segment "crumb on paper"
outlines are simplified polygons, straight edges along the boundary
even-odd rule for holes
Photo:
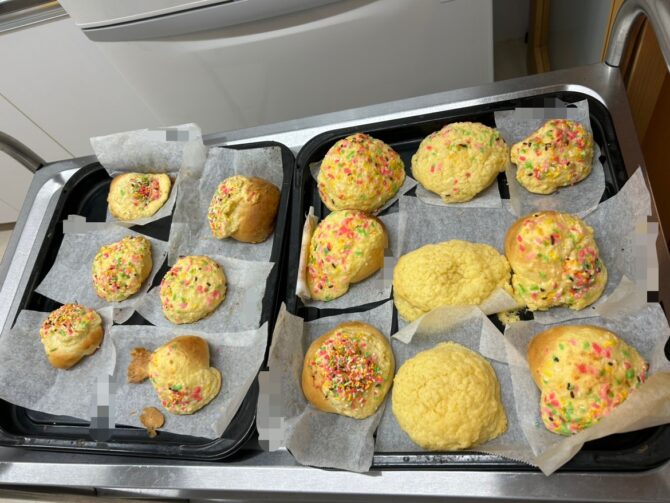
[[[515,323],[520,321],[520,310],[512,310],[510,311],[504,311],[496,314],[498,318],[505,326],[509,326]]]
[[[157,434],[156,429],[157,429],[163,426],[165,420],[164,416],[157,408],[153,407],[145,407],[142,412],[140,416],[140,420],[143,425],[147,430],[148,436],[153,439]]]
[[[152,353],[145,348],[134,348],[131,352],[131,356],[132,358],[127,370],[128,383],[140,383],[148,377],[148,364]]]

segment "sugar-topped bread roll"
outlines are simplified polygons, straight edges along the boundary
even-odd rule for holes
[[[489,245],[458,240],[453,240],[440,243],[425,245],[400,257],[394,269],[393,278],[394,302],[399,313],[405,320],[412,321],[435,308],[446,305],[479,305],[489,298],[496,288],[501,288],[511,293],[510,278],[510,266],[506,259],[494,248]]]
[[[505,253],[513,270],[512,281],[515,292],[531,310],[544,310],[557,306],[566,306],[576,310],[581,310],[596,301],[601,295],[607,285],[607,270],[601,259],[592,228],[579,218],[571,214],[552,211],[545,211],[531,214],[517,220],[507,232],[505,239]]]
[[[384,250],[388,245],[388,238],[385,228],[379,220],[360,211],[352,210],[333,211],[319,223],[311,239],[308,251],[307,270],[307,283],[312,299],[330,301],[345,294],[351,284],[364,280],[381,268],[384,261]]]
[[[541,194],[551,194],[561,187],[575,184],[587,177],[591,172],[594,152],[593,139],[592,135],[579,122],[563,119],[555,119],[547,122],[540,128],[511,148],[511,161],[517,165],[516,180],[530,192]]]
[[[230,237],[239,241],[251,243],[258,243],[266,240],[273,230],[280,199],[280,191],[274,184],[260,178],[236,175],[221,182],[211,200],[208,212],[208,221],[213,235],[218,239]]]
[[[191,414],[201,409],[217,396],[221,387],[221,372],[209,365],[210,355],[207,341],[197,336],[178,336],[157,349],[152,353],[144,348],[135,348],[132,353],[132,360],[128,370],[128,380],[132,383],[138,383],[148,377],[160,399],[163,407],[171,413],[177,415]]]
[[[504,433],[507,428],[507,418],[500,396],[500,386],[494,370],[488,361],[476,353],[454,342],[444,342],[427,351],[420,352],[402,365],[395,376],[392,397],[392,411],[400,426],[416,444],[425,449],[444,451],[464,449],[486,442]]]
[[[138,291],[151,272],[153,266],[150,241],[142,236],[127,236],[117,242],[102,246],[94,258],[92,269],[93,283],[97,295],[107,301],[114,302],[123,301]]]
[[[224,301],[226,293],[226,278],[222,267],[214,260],[205,256],[187,256],[179,259],[166,274],[161,282],[160,289],[160,296],[164,317],[175,324],[193,323],[209,315]]]
[[[607,329],[588,325],[566,325],[552,328],[538,334],[532,340],[528,348],[528,362],[533,379],[541,391],[540,409],[543,422],[550,431],[564,435],[570,435],[596,423],[626,399],[628,395],[645,381],[648,365],[635,349]]]
[[[167,174],[124,173],[115,177],[112,181],[108,196],[108,205],[110,213],[119,220],[133,220],[139,218],[152,216],[164,205],[169,196],[172,184],[170,178]]]
[[[359,419],[363,419],[375,413],[383,401],[391,385],[395,366],[395,361],[388,339],[372,326],[361,322],[344,322],[312,342],[305,356],[302,375],[302,389],[308,401],[319,410],[335,413]]]
[[[102,320],[96,311],[77,304],[66,304],[49,314],[40,327],[40,337],[50,364],[54,367],[64,369],[69,369],[77,363],[85,356],[93,354],[99,347],[103,338]]]
[[[332,211],[349,209],[370,212],[378,210],[389,200],[394,197],[405,181],[404,163],[398,154],[387,144],[364,133],[357,133],[336,142],[327,152],[321,165],[317,181],[320,196],[325,205]]]
[[[509,149],[497,130],[479,123],[462,122],[449,124],[425,138],[412,158],[412,175],[424,188],[437,194],[447,203],[467,202],[495,182],[498,173],[503,172],[509,161]]]

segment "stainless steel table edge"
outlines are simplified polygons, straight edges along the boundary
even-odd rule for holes
[[[667,501],[670,497],[670,463],[649,471],[636,473],[557,473],[548,478],[537,472],[503,472],[432,470],[386,470],[360,474],[298,466],[286,452],[259,453],[241,461],[222,463],[201,463],[80,454],[65,454],[0,447],[0,484],[20,484],[77,487],[86,486],[127,491],[156,496],[262,498],[281,496],[287,499],[301,499],[319,495],[347,495],[347,499],[400,496],[426,496],[498,498],[521,500],[549,499],[556,501]],[[283,142],[295,152],[311,138],[326,130],[437,112],[474,105],[558,91],[576,91],[589,95],[603,103],[610,110],[627,170],[631,173],[644,163],[623,84],[618,70],[603,64],[537,75],[465,89],[446,92],[259,127],[206,136],[207,145],[221,145],[268,140]],[[80,167],[92,160],[88,158],[52,164],[35,176],[0,269],[0,326],[7,328],[16,314],[18,295],[25,283],[55,204],[63,184]]]

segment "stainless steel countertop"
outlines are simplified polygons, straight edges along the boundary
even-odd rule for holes
[[[298,466],[287,452],[253,452],[241,461],[213,463],[144,459],[128,457],[42,452],[25,449],[0,448],[0,484],[16,484],[103,488],[109,493],[169,497],[209,497],[239,499],[311,499],[330,500],[345,497],[349,500],[388,499],[393,496],[508,499],[519,501],[668,501],[670,497],[670,463],[650,471],[638,473],[558,473],[548,478],[537,472],[478,472],[439,470],[388,470],[359,474]],[[611,114],[627,170],[631,173],[644,163],[619,70],[603,64],[521,78],[467,89],[447,92],[249,129],[208,136],[205,141],[212,146],[273,139],[285,144],[295,152],[312,137],[326,130],[435,112],[556,91],[576,91],[589,95],[605,104]],[[36,174],[0,268],[0,327],[6,328],[16,314],[19,299],[37,252],[36,244],[41,242],[48,226],[48,220],[63,184],[81,166],[92,159],[88,158],[52,164]],[[661,264],[662,278],[667,269]]]

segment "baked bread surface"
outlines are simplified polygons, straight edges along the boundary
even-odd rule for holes
[[[566,306],[576,310],[581,310],[596,301],[601,295],[607,285],[607,270],[600,256],[592,228],[579,218],[571,214],[552,211],[532,213],[517,220],[507,232],[505,239],[505,252],[513,271],[512,282],[516,295],[532,310],[544,310],[557,306]]]
[[[119,220],[133,220],[139,218],[152,216],[164,205],[169,196],[172,184],[170,177],[166,174],[125,173],[114,177],[111,183],[107,201],[110,213]]]
[[[50,313],[40,327],[40,337],[50,364],[55,368],[68,369],[75,365],[85,356],[93,354],[101,344],[103,337],[102,319],[97,312],[84,306],[76,304],[66,304]]]
[[[389,200],[394,197],[405,181],[404,163],[398,154],[387,144],[364,133],[357,133],[336,142],[327,152],[322,162],[317,180],[318,189],[321,199],[331,211],[349,209],[372,212],[380,208]]]
[[[393,271],[393,282],[394,302],[400,315],[407,321],[412,321],[435,308],[445,305],[477,305],[483,303],[499,287],[511,293],[510,278],[510,266],[506,258],[489,245],[457,240],[452,240],[440,243],[425,245],[400,257]]]
[[[207,256],[187,256],[179,259],[166,274],[161,282],[160,289],[160,297],[164,316],[170,321],[176,324],[192,323],[205,317],[215,310],[225,299],[227,286],[226,279],[223,269],[217,262]]]
[[[395,376],[392,394],[392,411],[400,426],[416,444],[425,449],[445,451],[465,449],[492,439],[504,433],[507,428],[507,418],[500,396],[500,387],[495,372],[487,360],[476,353],[454,342],[444,342],[429,350],[421,352],[408,360],[402,365]]]
[[[603,328],[587,325],[568,325],[551,328],[538,334],[531,340],[528,349],[528,362],[532,377],[541,391],[540,408],[542,420],[549,431],[565,435],[571,435],[594,424],[620,404],[646,379],[648,365],[635,349],[613,333]]]
[[[142,236],[127,236],[117,242],[102,246],[94,258],[92,268],[93,284],[97,295],[107,301],[114,302],[123,301],[138,291],[151,272],[153,266],[150,241]]]
[[[541,194],[551,194],[561,187],[575,184],[584,179],[590,174],[592,168],[594,148],[592,135],[579,122],[563,119],[555,119],[547,122],[540,128],[511,148],[511,161],[517,165],[516,180],[530,192]]]
[[[366,418],[375,413],[383,401],[391,385],[395,366],[395,361],[388,339],[372,326],[361,322],[345,322],[326,333],[312,343],[305,355],[302,376],[302,388],[306,398],[317,409],[360,419]]]
[[[231,237],[239,241],[251,243],[258,243],[266,240],[273,231],[280,199],[280,191],[275,185],[261,178],[237,175],[228,178],[221,182],[211,200],[208,212],[208,221],[213,235],[218,239]]]
[[[319,223],[310,241],[307,264],[307,283],[312,299],[328,301],[344,295],[348,290],[350,285],[364,280],[382,267],[384,262],[384,250],[388,245],[388,236],[381,221],[360,211],[352,210],[333,211]]]
[[[447,203],[463,202],[468,201],[488,187],[495,181],[498,174],[504,171],[509,161],[509,149],[497,130],[478,123],[460,122],[447,125],[440,130],[431,134],[422,141],[417,151],[412,158],[412,175],[424,188],[437,194]]]

